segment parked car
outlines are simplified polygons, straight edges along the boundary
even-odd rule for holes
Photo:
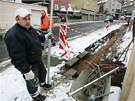
[[[113,22],[114,19],[113,16],[109,16],[111,15],[107,16],[106,17],[104,21],[105,22],[110,21],[108,22]]]

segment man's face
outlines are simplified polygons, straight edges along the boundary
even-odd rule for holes
[[[19,24],[23,27],[28,28],[31,26],[30,19],[31,21],[31,18],[29,14],[28,16],[24,17],[19,17],[21,16],[16,17],[16,20],[18,23]]]

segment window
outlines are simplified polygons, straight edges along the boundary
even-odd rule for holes
[[[59,10],[59,7],[56,3],[55,6],[55,10]]]
[[[120,4],[117,4],[118,9],[120,6]]]
[[[115,7],[115,4],[114,4],[111,6]]]

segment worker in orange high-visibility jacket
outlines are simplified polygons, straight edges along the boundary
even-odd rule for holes
[[[50,22],[50,17],[47,15],[45,10],[42,10],[41,13],[41,20],[40,25],[42,32],[44,35],[48,33],[49,32]],[[55,46],[55,43],[53,39],[52,40],[52,45]],[[52,28],[54,25],[55,24],[52,24]]]
[[[50,17],[47,15],[45,10],[42,10],[41,13],[41,19],[40,26],[42,31],[48,31],[48,30],[50,26]]]

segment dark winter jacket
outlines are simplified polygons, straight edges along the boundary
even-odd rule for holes
[[[42,53],[42,49],[41,42],[44,42],[45,41],[45,37],[42,35],[38,35],[34,28],[30,27],[31,28],[27,29],[23,27],[18,24],[15,24],[6,34],[4,39],[7,46],[7,48],[10,58],[11,56],[11,61],[14,66],[22,73],[25,73],[29,72],[30,68],[30,64],[31,65],[39,61],[40,60],[41,60]]]
[[[133,37],[135,37],[135,18],[134,16],[133,25]]]

